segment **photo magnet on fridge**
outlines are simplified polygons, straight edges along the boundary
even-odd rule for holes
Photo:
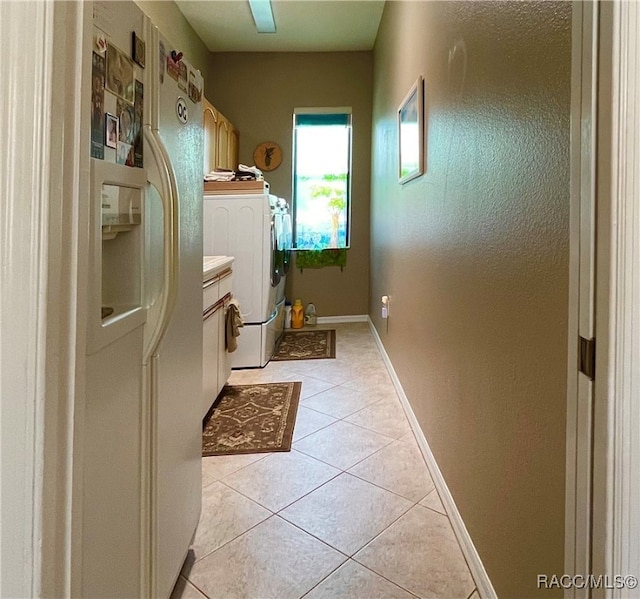
[[[188,89],[188,69],[186,64],[182,60],[178,64],[179,71],[178,72],[178,77],[177,82],[180,89],[186,93]]]
[[[106,124],[105,139],[105,145],[111,148],[116,149],[118,140],[119,132],[119,118],[116,116],[106,112],[105,119]]]
[[[91,157],[99,159],[104,159],[104,138],[105,134],[104,101],[105,67],[105,61],[104,57],[94,52],[92,55],[92,71],[91,122]]]
[[[159,80],[162,85],[164,82],[165,65],[166,59],[166,53],[164,44],[161,40],[159,43]]]
[[[189,69],[189,75],[188,94],[190,99],[196,104],[200,102],[201,98],[202,90],[197,84],[197,78],[195,72]]]
[[[105,34],[98,30],[94,34],[94,52],[95,52],[101,55],[105,55],[107,48],[107,39]]]
[[[179,62],[175,61],[171,55],[167,54],[166,57],[166,70],[167,74],[177,82],[179,78],[180,74],[180,69]]]
[[[123,164],[127,166],[134,166],[133,150],[133,146],[122,142],[118,142],[117,147],[116,162],[119,164]]]
[[[143,167],[143,135],[142,126],[144,110],[144,96],[143,83],[139,81],[135,81],[135,88],[134,113],[134,166],[141,168]]]
[[[134,127],[135,121],[134,108],[126,102],[121,99],[117,99],[117,115],[119,119],[119,136],[118,140],[129,145],[133,144],[135,133]]]
[[[145,67],[145,43],[134,31],[132,34],[132,55],[133,59],[137,64],[143,68]]]
[[[107,51],[105,86],[107,90],[113,93],[117,96],[132,104],[134,100],[134,68],[133,64],[128,57],[112,44],[108,44]]]

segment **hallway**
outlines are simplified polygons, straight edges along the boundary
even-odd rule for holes
[[[203,512],[194,543],[172,598],[304,598],[313,599],[347,597],[354,599],[430,597],[478,599],[476,588],[367,323],[324,325],[337,331],[336,360],[272,362],[262,370],[233,371],[229,384],[298,380],[303,382],[292,452],[203,458]]]

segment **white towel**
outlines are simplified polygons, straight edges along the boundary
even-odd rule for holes
[[[254,174],[257,180],[263,179],[263,174],[261,170],[255,166],[249,166],[242,164],[238,164],[238,171],[246,172]]]
[[[206,174],[205,173],[204,178],[205,181],[231,181],[235,176],[235,171],[228,169],[216,169]]]

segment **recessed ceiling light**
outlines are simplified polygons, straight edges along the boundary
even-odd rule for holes
[[[248,0],[253,17],[258,33],[276,33],[276,28],[272,11],[271,0]]]

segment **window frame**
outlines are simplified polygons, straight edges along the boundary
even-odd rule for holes
[[[292,205],[291,213],[292,217],[293,251],[310,251],[306,249],[297,247],[298,240],[297,233],[298,221],[297,216],[298,200],[296,196],[297,164],[297,120],[298,115],[343,115],[348,116],[348,127],[349,131],[348,146],[348,155],[346,197],[346,237],[344,247],[334,248],[323,248],[319,251],[351,248],[352,194],[353,137],[353,115],[351,107],[341,106],[337,107],[294,107],[292,118]]]

